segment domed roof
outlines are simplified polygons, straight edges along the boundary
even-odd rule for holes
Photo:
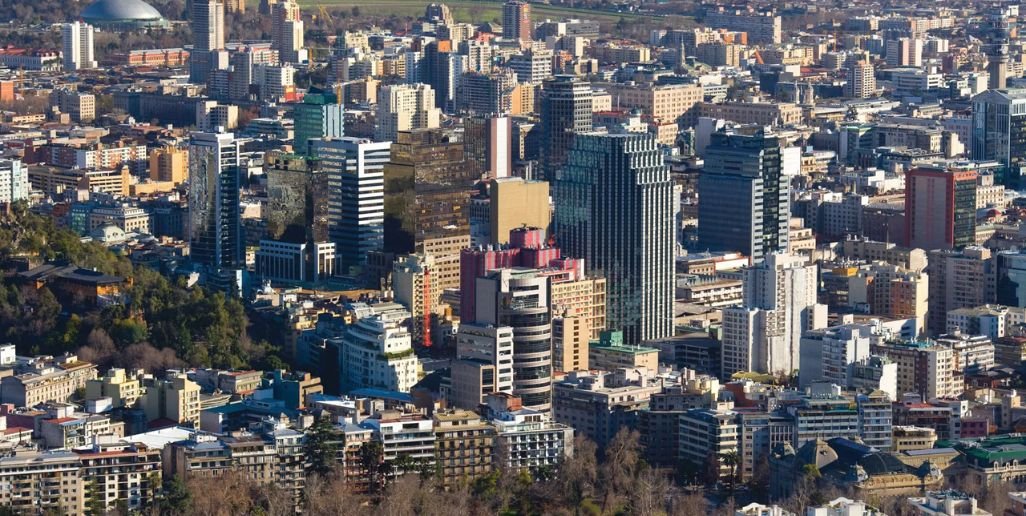
[[[103,24],[103,23],[131,21],[157,21],[162,20],[161,14],[154,8],[141,0],[97,0],[82,11],[81,17],[85,22]]]

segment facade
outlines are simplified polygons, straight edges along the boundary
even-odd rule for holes
[[[803,332],[827,326],[825,306],[817,304],[817,266],[806,264],[806,258],[780,254],[768,255],[761,264],[745,269],[743,305],[723,309],[722,360],[721,375],[728,377],[736,372],[751,371],[767,373],[790,372],[798,368],[800,357],[799,349]]]
[[[1012,90],[988,90],[972,98],[972,129],[970,147],[970,156],[975,160],[983,161],[988,160],[997,161],[1006,166],[1016,168],[1026,165],[1026,90],[1016,89]]]
[[[653,136],[639,133],[611,134],[580,134],[574,140],[566,167],[559,171],[553,183],[553,196],[555,207],[554,230],[563,251],[571,256],[583,258],[592,276],[604,276],[606,282],[606,327],[623,330],[625,342],[631,344],[671,336],[673,329],[673,184]]]
[[[848,385],[849,368],[852,364],[869,358],[869,347],[875,330],[869,325],[852,324],[805,332],[801,339],[800,349],[799,385],[804,388],[818,382],[828,382],[844,386]]]
[[[546,81],[542,87],[540,103],[541,137],[540,153],[542,167],[545,174],[544,178],[551,180],[555,178],[556,172],[566,163],[575,134],[583,133],[592,130],[592,89],[590,84],[582,81],[574,76],[561,75]]]
[[[243,245],[240,206],[240,146],[232,133],[217,134],[194,132],[189,147],[189,212],[190,256],[195,263],[213,270],[237,268],[243,260]]]
[[[702,247],[715,251],[735,251],[751,257],[754,263],[772,252],[787,250],[788,226],[790,216],[789,178],[783,174],[782,147],[777,137],[770,135],[747,136],[734,134],[715,133],[705,152],[706,166],[699,178],[698,242]]]
[[[411,313],[394,304],[376,308],[365,305],[354,307],[359,319],[348,327],[341,340],[340,360],[339,369],[341,373],[340,384],[344,393],[361,388],[375,388],[408,393],[418,379],[419,361],[414,354],[408,323]]]
[[[512,177],[492,180],[489,198],[489,222],[490,244],[506,244],[511,230],[521,227],[547,228],[551,219],[551,211],[549,201],[549,183],[542,181],[526,181],[521,178]]]
[[[503,34],[503,38],[514,41],[522,45],[526,43],[530,43],[533,39],[533,27],[531,19],[531,6],[527,1],[513,0],[509,0],[503,6],[503,15],[502,20]]]
[[[649,397],[662,389],[660,382],[645,371],[634,369],[619,369],[611,372],[572,372],[553,386],[553,397],[552,414],[554,420],[572,427],[578,433],[594,441],[600,449],[604,449],[621,428],[633,428],[637,426],[638,412],[647,407]]]
[[[212,70],[221,68],[219,63],[226,54],[222,51],[225,47],[225,4],[218,0],[201,0],[192,3],[192,7],[190,20],[193,34],[193,48],[190,54],[190,82],[200,84],[205,83]]]
[[[716,457],[716,469],[721,477],[728,477],[731,472],[730,467],[720,459],[725,453],[740,452],[740,434],[734,413],[729,411],[719,411],[712,409],[702,408],[689,410],[679,417],[679,456],[681,460],[700,466],[710,464],[710,457]]]
[[[338,255],[338,269],[344,273],[351,273],[365,264],[368,252],[384,248],[384,207],[385,203],[384,182],[384,168],[390,157],[390,142],[371,142],[367,140],[348,137],[341,137],[336,139],[311,139],[311,152],[319,161],[321,171],[327,175],[327,189],[331,194],[328,198],[328,238],[335,244]]]
[[[704,20],[705,25],[712,28],[721,28],[733,31],[746,32],[748,36],[748,42],[752,44],[780,44],[782,40],[781,17],[772,13],[762,13],[751,11],[731,10],[721,7],[719,10],[707,13]]]
[[[428,84],[414,84],[410,85],[395,85],[382,87],[379,93],[377,112],[377,129],[375,135],[376,141],[396,141],[398,132],[435,128],[439,127],[441,110],[435,106],[435,91]]]
[[[513,394],[521,399],[524,407],[546,413],[551,407],[552,361],[551,318],[548,287],[549,278],[532,269],[517,268],[496,270],[476,279],[476,323],[510,327],[513,331]]]
[[[184,149],[180,149],[172,147],[165,147],[151,152],[149,159],[149,176],[151,180],[162,182],[170,182],[176,185],[188,180],[189,163],[188,162],[188,151]]]
[[[328,140],[342,138],[344,134],[344,111],[335,94],[323,91],[309,91],[304,95],[302,103],[298,103],[294,108],[293,115],[295,122],[295,136],[293,146],[296,152],[303,154],[308,153],[310,141],[314,139],[324,139]]]
[[[929,250],[959,248],[976,243],[976,205],[977,171],[970,169],[962,170],[920,166],[907,171],[905,182],[905,213],[907,246]]]
[[[62,57],[64,70],[73,71],[81,69],[96,68],[97,64],[94,53],[94,31],[92,25],[79,21],[62,24]]]
[[[0,382],[0,391],[2,402],[12,404],[17,407],[32,407],[47,402],[68,402],[79,388],[85,388],[89,380],[95,379],[97,375],[96,366],[87,362],[78,361],[76,356],[68,356],[59,364],[41,364],[18,374],[4,377]]]
[[[557,316],[552,319],[552,337],[553,367],[555,371],[565,372],[589,370],[589,343],[591,331],[586,318],[578,316]]]
[[[948,250],[935,250],[930,252],[927,270],[930,279],[929,286],[927,328],[928,334],[937,335],[946,332],[947,313],[962,308],[971,308],[986,304],[995,297],[995,268],[990,250],[982,247],[968,247],[960,251]]]
[[[146,385],[144,394],[140,399],[139,404],[144,410],[148,420],[168,419],[176,423],[199,427],[200,419],[200,387],[183,373],[178,373],[161,380],[156,380]]]
[[[0,203],[10,203],[28,198],[30,187],[27,168],[19,159],[4,159],[0,161]]]
[[[456,338],[456,358],[451,367],[451,393],[449,401],[453,406],[469,409],[475,409],[485,402],[488,394],[500,392],[500,393],[514,394],[514,353],[515,349],[514,330],[511,326],[499,326],[465,323],[460,325]]]
[[[899,396],[909,393],[916,393],[924,400],[934,400],[940,398],[956,398],[963,392],[962,375],[957,365],[956,353],[950,348],[931,341],[913,341],[911,342],[893,342],[872,346],[871,352],[876,355],[886,356],[898,364],[898,390]]]
[[[637,345],[624,345],[622,332],[611,330],[601,332],[599,340],[590,342],[588,346],[588,366],[593,369],[608,371],[612,371],[622,368],[643,368],[651,372],[658,371],[659,349]]]
[[[494,428],[483,421],[476,413],[459,410],[447,412],[435,412],[432,418],[435,437],[435,453],[436,469],[440,474],[444,486],[452,487],[473,482],[474,480],[491,472],[494,452]]]

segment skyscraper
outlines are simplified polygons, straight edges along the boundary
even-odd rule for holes
[[[705,167],[699,175],[698,188],[699,195],[698,244],[701,248],[717,251],[736,251],[750,256],[754,262],[773,252],[787,250],[789,216],[789,180],[782,172],[782,151],[778,137],[767,134],[745,135],[721,132],[713,134],[705,153]]]
[[[905,214],[907,246],[926,250],[960,248],[976,242],[976,199],[977,171],[970,169],[951,169],[941,166],[922,165],[907,171],[905,183]]]
[[[339,271],[352,273],[351,268],[364,264],[370,251],[382,249],[384,245],[384,168],[390,157],[390,142],[372,142],[368,140],[348,137],[329,139],[313,139],[310,146],[312,155],[320,161],[322,171],[328,174],[328,188],[330,192],[329,225],[329,239],[337,245]]]
[[[218,0],[196,0],[192,2],[191,23],[193,34],[193,49],[190,53],[190,82],[197,83],[205,83],[211,70],[219,67],[219,52],[225,48],[225,35],[224,30],[225,8],[224,3]]]
[[[66,71],[71,71],[88,68],[97,68],[94,53],[94,30],[92,26],[83,22],[77,21],[72,23],[67,23],[62,26],[62,50],[63,66]]]
[[[590,84],[570,75],[559,75],[545,82],[541,94],[541,114],[542,134],[541,159],[545,178],[551,178],[564,163],[575,134],[592,131],[592,90]]]
[[[725,308],[723,312],[722,361],[721,374],[726,378],[738,371],[752,371],[764,373],[790,373],[798,368],[801,337],[804,331],[826,327],[826,305],[817,305],[818,267],[814,264],[808,264],[805,257],[782,254],[770,254],[760,263],[743,271],[743,302],[741,306]]]
[[[239,144],[232,133],[211,133],[193,132],[189,147],[189,209],[190,231],[190,256],[195,263],[213,270],[236,268],[243,262],[243,243],[241,227],[240,198]]]
[[[534,269],[506,269],[493,270],[488,275],[476,279],[477,324],[511,327],[513,335],[513,394],[521,398],[524,407],[542,411],[549,411],[551,407],[552,367],[551,332],[551,317],[548,295],[548,277],[541,275]]]
[[[997,161],[1008,167],[1013,177],[1019,177],[1021,167],[1026,166],[1026,89],[1011,89],[1007,90],[988,90],[972,98],[972,111],[971,158],[978,161],[991,160]]]
[[[589,270],[605,277],[607,282],[607,328],[623,330],[625,342],[635,344],[642,341],[670,337],[673,333],[674,272],[673,183],[653,135],[642,133],[607,134],[603,133],[585,133],[575,138],[565,167],[558,170],[552,188],[555,209],[554,226],[555,240],[566,255],[583,258]]]
[[[517,0],[508,0],[503,7],[503,38],[517,41],[523,44],[532,41],[531,5],[525,1]]]
[[[295,0],[282,0],[272,6],[272,48],[279,52],[280,62],[297,63],[305,60],[303,23],[300,17],[300,9]]]
[[[303,102],[295,105],[293,113],[295,125],[294,149],[298,154],[309,154],[309,141],[318,138],[338,139],[344,136],[344,110],[342,105],[338,103],[335,93],[333,93],[312,88],[304,95]]]

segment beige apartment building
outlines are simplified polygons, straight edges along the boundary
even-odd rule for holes
[[[775,125],[793,125],[800,124],[803,119],[802,108],[795,104],[783,103],[724,102],[719,104],[705,103],[700,104],[699,109],[701,116],[736,122],[742,124]]]

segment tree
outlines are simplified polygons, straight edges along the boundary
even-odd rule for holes
[[[575,453],[561,464],[558,476],[561,486],[561,493],[565,500],[565,504],[570,507],[578,507],[587,499],[591,497],[598,478],[598,463],[596,455],[596,446],[594,442],[580,435],[575,439],[574,446]]]
[[[640,434],[625,427],[620,429],[610,442],[606,445],[604,460],[600,469],[600,483],[602,487],[602,513],[610,511],[619,505],[621,498],[629,493],[640,464]]]
[[[380,491],[383,487],[387,478],[387,472],[389,467],[384,460],[384,450],[381,442],[373,440],[361,444],[360,453],[360,464],[368,484],[368,488],[372,493]]]
[[[339,435],[337,430],[329,417],[323,416],[316,418],[313,425],[307,432],[304,444],[304,451],[307,458],[307,472],[325,477],[333,473],[337,465],[336,456],[337,456]]]
[[[738,466],[743,462],[739,453],[736,449],[720,454],[720,459],[723,465],[727,466],[730,469],[728,481],[729,489],[729,495],[733,497],[735,490],[735,486],[737,478],[737,472]]]
[[[158,505],[158,512],[162,515],[181,515],[188,514],[192,505],[191,495],[185,483],[180,476],[174,476],[169,479],[165,479],[164,484],[164,497]]]

